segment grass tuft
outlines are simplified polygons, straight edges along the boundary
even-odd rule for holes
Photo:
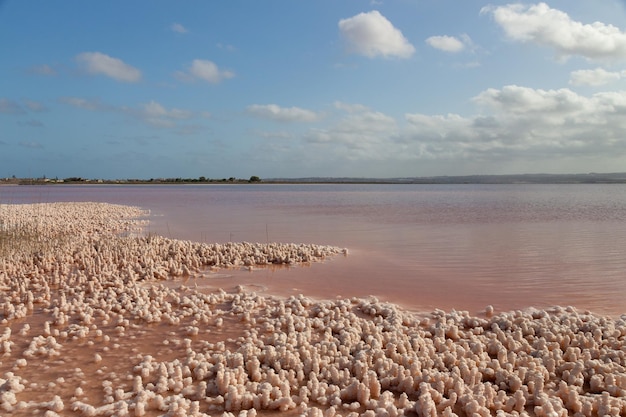
[[[35,223],[16,223],[12,224],[0,218],[0,260],[6,260],[46,253],[63,244],[64,239],[62,235],[52,236],[43,236]]]

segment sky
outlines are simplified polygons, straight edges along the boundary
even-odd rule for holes
[[[95,178],[109,179],[196,178],[404,177],[485,174],[626,172],[626,0],[566,0],[516,3],[467,0],[290,0],[168,1],[0,0],[0,177]]]

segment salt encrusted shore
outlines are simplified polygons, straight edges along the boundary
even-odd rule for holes
[[[317,301],[301,295],[285,298],[257,294],[242,286],[210,292],[187,284],[202,279],[207,269],[313,262],[345,252],[340,248],[312,245],[274,244],[203,244],[141,234],[143,212],[140,208],[92,203],[55,203],[51,204],[0,205],[0,353],[0,415],[31,416],[253,416],[279,410],[289,415],[370,417],[423,416],[583,416],[626,415],[626,318],[601,317],[569,307],[544,311],[532,309],[495,314],[490,307],[478,318],[466,312],[440,311],[419,315],[373,298]],[[1,236],[19,239],[7,246]]]

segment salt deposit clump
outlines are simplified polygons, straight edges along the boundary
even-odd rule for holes
[[[478,317],[465,312],[435,310],[429,314],[415,314],[373,297],[319,301],[301,295],[282,298],[251,292],[243,286],[212,291],[176,284],[179,277],[202,276],[206,269],[278,263],[310,262],[344,252],[337,248],[311,245],[203,244],[141,235],[137,218],[146,214],[137,208],[88,203],[0,206],[4,225],[34,225],[37,235],[0,253],[0,321],[0,414],[19,416],[192,416],[215,415],[250,417],[275,412],[306,416],[394,417],[403,416],[626,416],[626,318],[599,317],[570,307],[497,313],[490,306]]]

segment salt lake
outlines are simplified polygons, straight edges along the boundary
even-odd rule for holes
[[[139,206],[150,210],[150,223],[145,232],[173,238],[205,242],[226,242],[230,241],[315,243],[346,247],[350,254],[305,267],[259,268],[252,271],[224,271],[209,278],[212,286],[227,287],[244,284],[272,294],[290,295],[299,293],[321,298],[376,296],[382,300],[394,302],[413,310],[452,309],[478,312],[492,304],[497,311],[562,305],[603,314],[619,315],[626,311],[626,186],[603,184],[530,185],[526,184],[498,185],[331,184],[64,185],[39,186],[0,186],[0,203],[42,203],[60,201],[94,201]]]

